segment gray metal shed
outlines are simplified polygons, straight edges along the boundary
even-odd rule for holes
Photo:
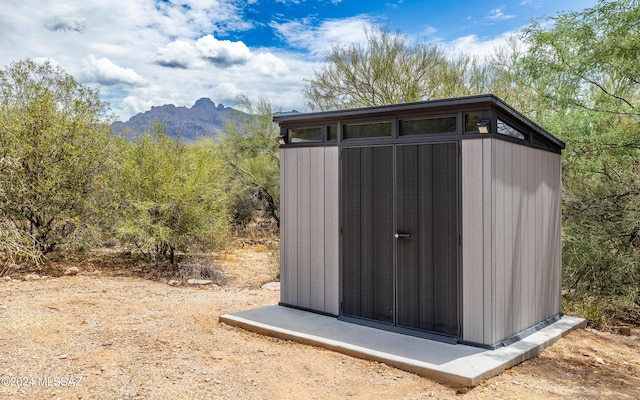
[[[493,95],[477,96],[329,112],[279,115],[273,119],[281,126],[281,305],[331,315],[348,321],[412,335],[491,348],[510,343],[553,322],[561,317],[561,151],[565,144]]]

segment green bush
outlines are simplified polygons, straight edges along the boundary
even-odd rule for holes
[[[115,222],[115,233],[122,242],[135,247],[149,255],[168,257],[173,265],[175,253],[216,248],[224,245],[227,239],[229,221],[226,186],[228,179],[214,143],[210,142],[201,142],[195,145],[187,145],[168,136],[163,125],[157,123],[152,130],[138,136],[130,141],[120,140],[117,145],[120,162],[114,173],[114,186],[119,199],[117,209],[118,218]]]
[[[97,91],[80,84],[60,68],[48,63],[38,64],[30,60],[23,60],[10,65],[0,72],[0,177],[0,223],[8,223],[19,232],[21,237],[31,237],[33,247],[43,253],[51,252],[75,231],[76,226],[85,219],[90,207],[91,194],[100,183],[101,176],[107,162],[110,133],[109,123],[112,118],[107,105],[101,102]]]

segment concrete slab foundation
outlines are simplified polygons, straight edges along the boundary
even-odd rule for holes
[[[573,329],[586,326],[586,321],[580,318],[565,316],[556,322],[507,347],[501,347],[495,350],[488,350],[460,344],[454,345],[377,329],[342,321],[336,318],[281,306],[274,305],[220,316],[221,322],[263,334],[325,348],[360,358],[377,361],[454,387],[467,386],[476,386],[482,381],[489,378],[538,354]]]

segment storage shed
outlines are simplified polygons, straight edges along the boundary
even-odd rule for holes
[[[280,125],[281,207],[281,305],[334,316],[347,321],[421,337],[488,348],[509,344],[561,318],[561,151],[565,144],[492,94],[477,96],[328,112],[278,115],[273,120]]]

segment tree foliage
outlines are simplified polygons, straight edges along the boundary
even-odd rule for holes
[[[233,212],[237,223],[245,223],[251,219],[254,210],[262,210],[279,224],[280,188],[279,161],[279,126],[273,122],[274,109],[272,105],[265,100],[261,100],[254,104],[245,96],[239,96],[237,100],[237,106],[248,114],[248,118],[238,123],[234,122],[227,124],[223,140],[221,144],[223,151],[232,179]]]
[[[175,252],[197,249],[208,250],[224,244],[227,238],[228,218],[226,184],[228,179],[214,143],[204,141],[194,145],[187,145],[168,136],[163,125],[156,122],[152,131],[148,131],[129,141],[122,139],[117,145],[120,162],[112,179],[119,201],[115,231],[117,236],[125,243],[134,246],[149,255],[168,257],[173,265]]]
[[[638,109],[640,98],[640,5],[637,0],[621,0],[612,2],[601,1],[594,7],[578,13],[564,13],[545,21],[535,23],[526,29],[524,38],[531,48],[520,61],[521,71],[529,77],[530,82],[537,82],[538,119],[567,142],[563,165],[564,269],[566,291],[577,300],[594,296],[601,298],[623,298],[640,303],[640,113]]]
[[[109,124],[111,118],[107,104],[100,101],[98,91],[80,84],[62,69],[47,62],[39,64],[27,59],[10,65],[0,72],[0,223],[9,223],[18,231],[21,238],[30,237],[34,247],[43,253],[51,252],[73,232],[85,217],[89,202],[88,195],[99,182],[102,170],[106,162],[110,131]]]
[[[367,32],[367,44],[335,45],[326,58],[326,64],[308,80],[304,93],[311,110],[321,111],[333,109],[383,105],[481,93],[485,90],[485,67],[472,57],[461,55],[455,57],[449,56],[443,48],[436,44],[420,43],[411,43],[408,37],[398,32],[392,33],[384,28],[373,32]]]

